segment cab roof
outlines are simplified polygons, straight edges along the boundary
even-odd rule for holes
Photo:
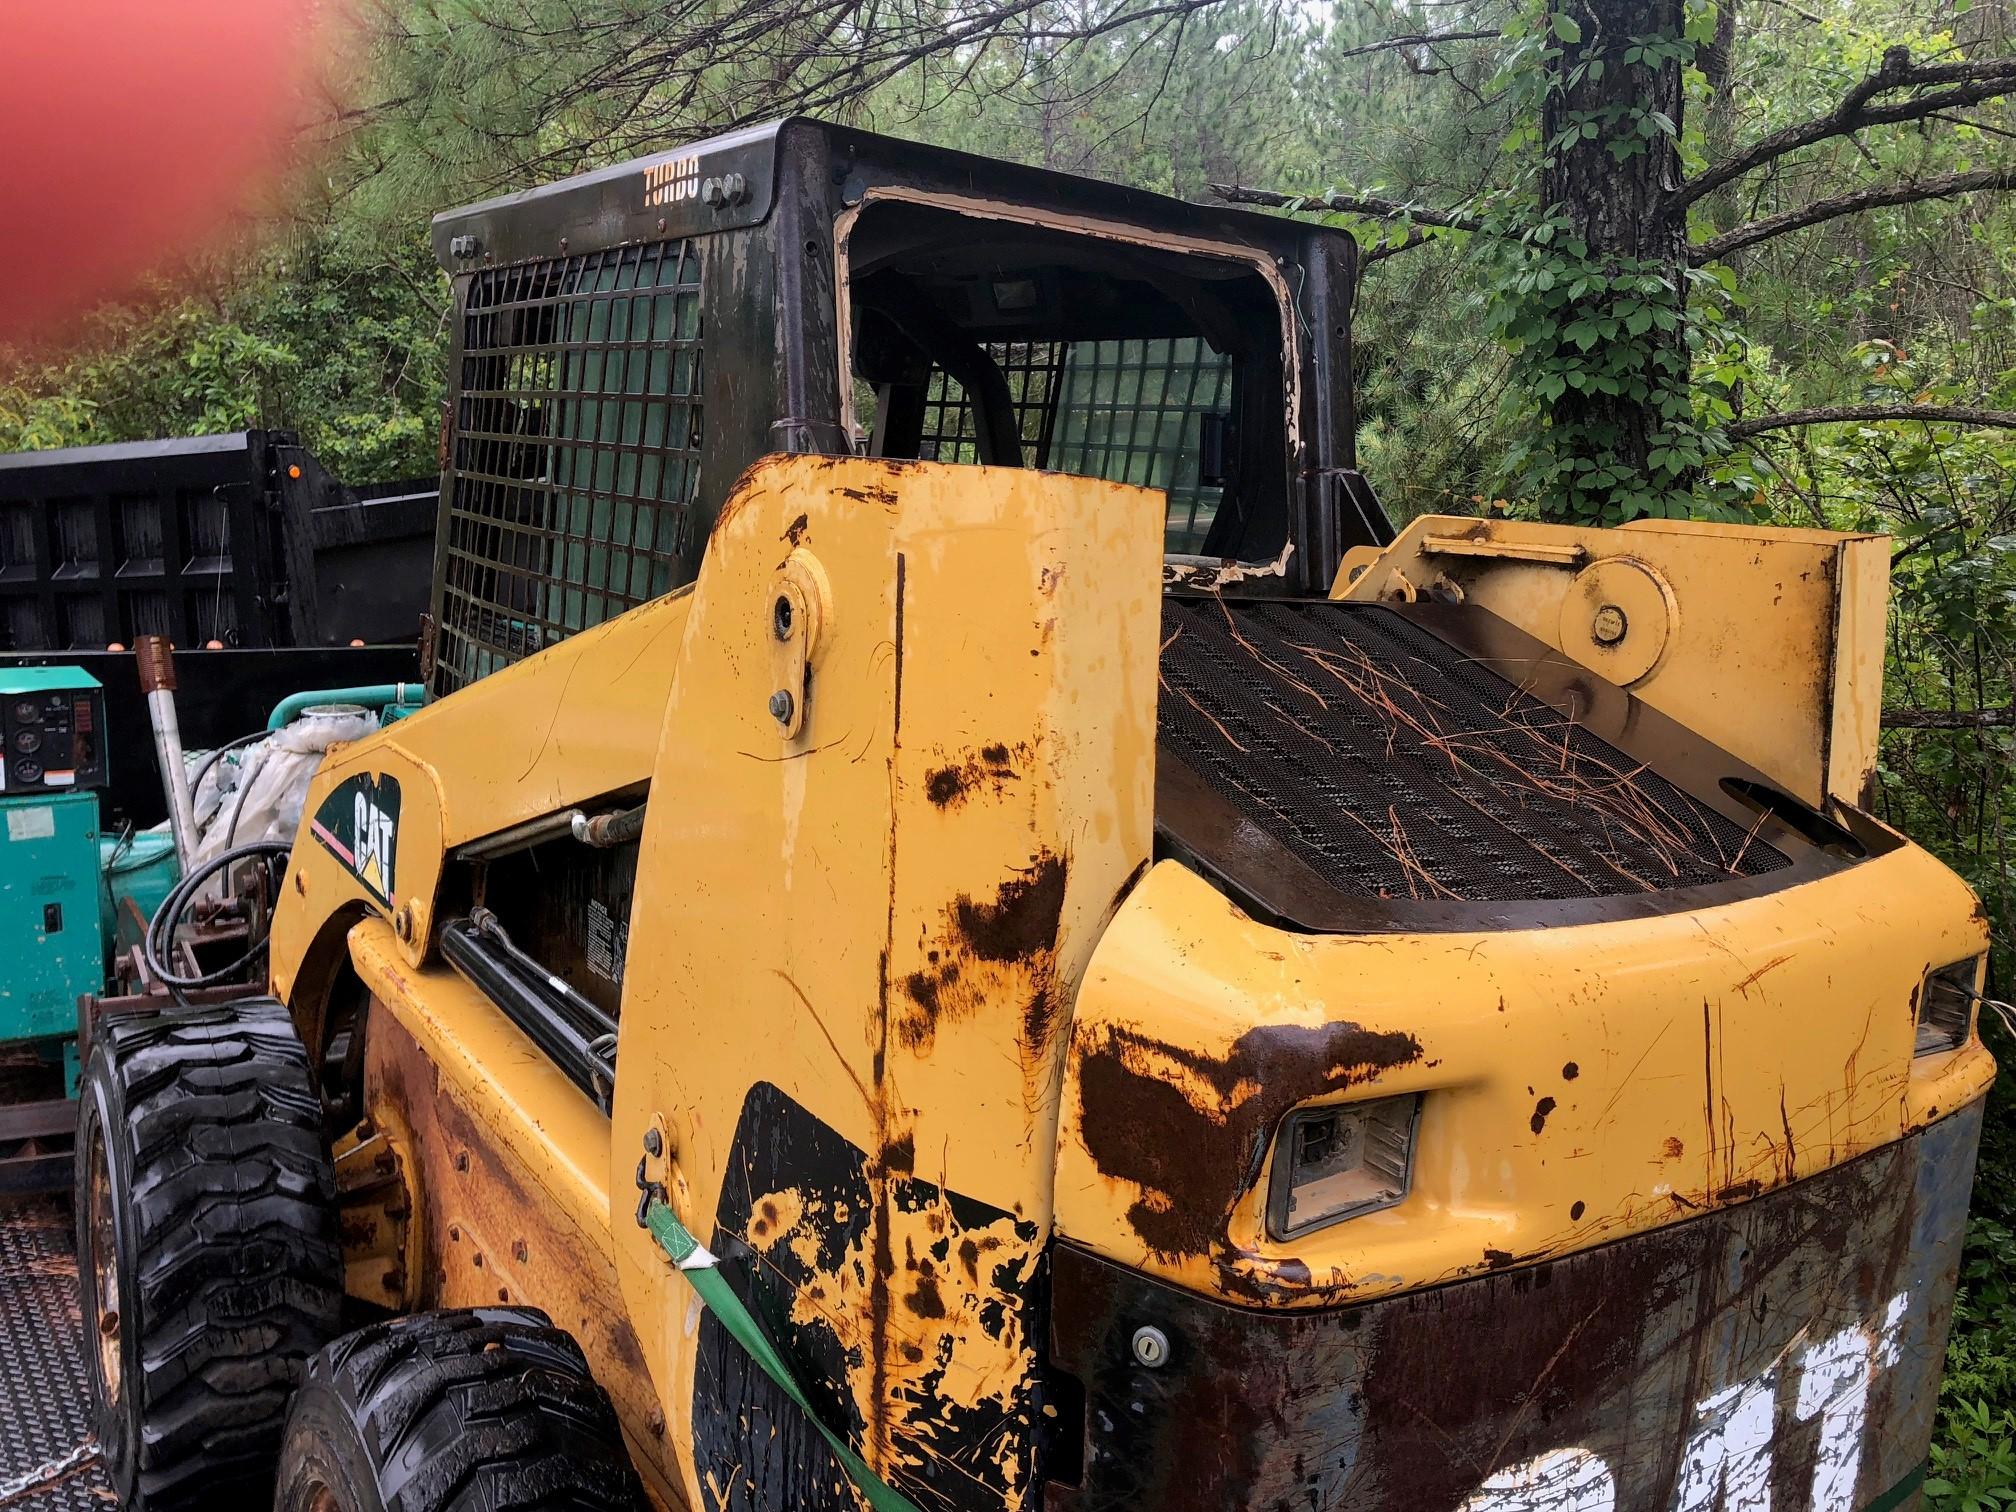
[[[1123,223],[1148,231],[1260,248],[1291,263],[1302,261],[1311,236],[1338,244],[1332,256],[1355,268],[1355,246],[1346,232],[1227,206],[1201,205],[1144,190],[800,117],[787,117],[438,214],[433,220],[433,246],[442,266],[452,273],[648,241],[749,227],[768,219],[782,182],[826,183],[836,212],[878,186],[896,185]]]

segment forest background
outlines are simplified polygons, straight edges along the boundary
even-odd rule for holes
[[[435,472],[450,298],[425,237],[432,211],[792,110],[1202,200],[1230,198],[1349,226],[1366,251],[1355,316],[1361,463],[1393,516],[1488,513],[1606,523],[1655,513],[1882,532],[1894,539],[1886,716],[1876,811],[1950,862],[1982,896],[1997,938],[1989,996],[2016,996],[2016,706],[2016,27],[2016,0],[753,0],[373,0],[348,78],[278,209],[222,247],[164,273],[152,297],[97,309],[60,349],[0,349],[0,452],[265,426],[293,428],[336,474],[359,483]],[[1984,1141],[1926,1501],[1938,1511],[2016,1506],[2016,1083],[2004,1076]],[[2016,1028],[1986,1007],[1983,1029],[2006,1066],[2016,1066]]]

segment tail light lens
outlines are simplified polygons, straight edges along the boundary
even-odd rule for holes
[[[1408,1190],[1420,1098],[1411,1095],[1302,1109],[1285,1117],[1276,1142],[1268,1204],[1268,1226],[1273,1238],[1282,1239],[1399,1202]]]
[[[1958,1049],[1972,1033],[1982,960],[1976,957],[1928,972],[1920,995],[1916,1022],[1915,1057]]]

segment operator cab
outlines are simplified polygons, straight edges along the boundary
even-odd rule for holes
[[[713,522],[744,470],[766,454],[809,453],[1060,471],[1160,489],[1167,498],[1156,812],[1158,849],[1211,879],[1253,916],[1316,932],[1530,925],[1669,909],[1702,895],[1777,887],[1882,846],[1876,835],[1810,837],[1740,796],[1764,777],[1718,753],[1705,760],[1683,728],[1497,619],[1405,593],[1375,608],[1329,601],[1346,550],[1390,543],[1393,532],[1354,464],[1349,312],[1357,251],[1344,232],[1019,166],[814,122],[790,119],[439,216],[434,242],[455,282],[459,348],[434,602],[434,690],[440,695],[697,578]],[[1618,786],[1549,783],[1563,762],[1634,777]],[[1445,720],[1489,747],[1452,763]]]
[[[1148,486],[1168,494],[1167,580],[1174,585],[1269,596],[1326,594],[1346,549],[1389,542],[1393,532],[1354,465],[1348,319],[1356,250],[1345,233],[793,119],[756,128],[440,216],[434,243],[456,286],[457,367],[434,601],[436,693],[444,693],[695,578],[712,521],[742,470],[768,453],[805,452],[1049,469]]]

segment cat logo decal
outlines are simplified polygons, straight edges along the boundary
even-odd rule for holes
[[[316,840],[333,855],[374,895],[389,905],[395,903],[395,869],[400,792],[396,777],[364,774],[348,778],[323,801],[309,827]]]

